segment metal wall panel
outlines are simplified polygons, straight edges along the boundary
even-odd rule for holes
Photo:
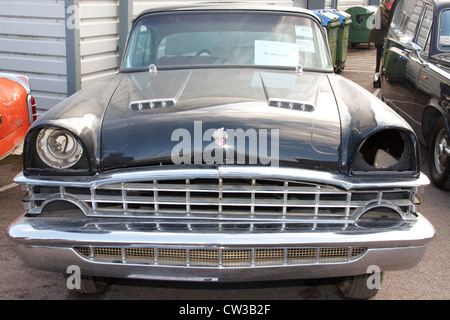
[[[79,0],[80,12],[80,27],[81,85],[82,88],[102,77],[114,74],[118,72],[119,64],[119,54],[118,50],[119,42],[119,0]]]
[[[191,2],[211,2],[211,0],[200,0],[196,1],[188,0],[168,0],[164,1],[158,0],[134,0],[133,13],[134,16],[145,10],[153,7],[162,6],[170,4],[181,5]],[[318,3],[322,3],[325,2],[325,8],[329,8],[334,7],[336,1],[337,3],[337,7],[342,10],[346,10],[350,7],[358,5],[369,5],[369,0],[329,0],[321,1],[317,0]],[[314,0],[278,0],[272,1],[250,0],[245,0],[249,2],[260,3],[273,3],[277,5],[285,5],[289,6],[293,5],[303,7],[308,7],[308,5],[314,5]]]
[[[211,2],[217,2],[219,1],[203,0],[168,0],[164,1],[158,0],[133,0],[133,16],[137,15],[144,10],[160,6],[175,5],[185,5],[188,3]],[[246,0],[246,2],[263,3],[273,3],[277,5],[283,5],[292,6],[294,1],[290,0],[278,0],[272,1],[250,0]]]
[[[33,93],[36,99],[39,114],[46,111],[67,97],[65,26],[65,9],[63,0],[28,0],[12,1],[0,0],[0,72],[18,73],[26,75],[30,78]]]

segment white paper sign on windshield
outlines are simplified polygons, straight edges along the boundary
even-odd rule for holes
[[[310,40],[297,39],[298,49],[301,52],[306,52],[315,53],[314,41]]]
[[[295,28],[295,32],[297,37],[300,37],[313,38],[313,32],[311,27],[303,26],[296,25]]]
[[[298,58],[299,54],[298,45],[294,43],[279,42],[273,41],[255,40],[255,65],[263,65],[286,66],[298,66]]]

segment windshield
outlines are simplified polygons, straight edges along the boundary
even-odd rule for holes
[[[440,21],[439,36],[439,49],[442,50],[446,50],[446,51],[450,50],[450,10],[447,10],[442,12]]]
[[[171,68],[201,66],[249,66],[294,67],[300,66],[306,69],[331,69],[328,50],[318,24],[306,16],[277,14],[271,13],[225,13],[208,11],[202,12],[163,14],[154,14],[145,16],[138,21],[132,32],[123,63],[123,68],[130,69],[149,68],[153,63],[158,68]]]

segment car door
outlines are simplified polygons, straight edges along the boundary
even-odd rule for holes
[[[415,0],[411,1],[403,0],[399,0],[397,4],[393,7],[392,17],[389,31],[386,38],[381,70],[383,96],[387,103],[395,110],[404,114],[409,114],[412,107],[411,102],[411,94],[414,94],[414,89],[420,69],[419,59],[409,50],[405,47],[414,39],[424,4],[423,0]]]
[[[434,15],[432,6],[425,4],[419,23],[416,36],[414,41],[418,46],[422,48],[422,52],[414,52],[414,60],[415,70],[418,70],[415,84],[411,93],[415,103],[408,108],[404,107],[405,112],[404,117],[406,117],[424,144],[426,144],[422,135],[422,121],[425,108],[433,97],[440,98],[440,84],[444,80],[434,65],[428,62],[429,56],[431,33],[431,29]]]
[[[424,23],[424,13],[430,13],[429,5],[419,0],[412,10],[410,18],[407,27],[407,33],[411,35],[411,38],[407,40],[404,47],[400,50],[397,69],[401,71],[401,76],[396,88],[395,97],[395,102],[397,107],[397,111],[401,116],[407,120],[416,132],[420,132],[421,122],[421,102],[423,97],[423,93],[417,90],[420,72],[423,66],[422,57],[420,51],[411,50],[411,42],[417,43],[420,34],[420,39],[425,38],[425,44],[428,34],[425,34],[425,26],[431,26],[431,22]],[[427,15],[427,21],[431,21]]]

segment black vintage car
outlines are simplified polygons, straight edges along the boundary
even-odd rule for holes
[[[407,123],[380,100],[354,83],[334,73],[325,32],[318,17],[310,11],[292,7],[218,4],[156,9],[139,14],[134,21],[120,72],[75,94],[40,117],[28,132],[24,149],[24,171],[14,179],[28,191],[23,202],[25,211],[7,230],[23,260],[33,268],[71,274],[70,289],[94,290],[104,277],[114,277],[190,281],[249,281],[331,277],[344,277],[342,289],[346,296],[364,298],[373,296],[379,288],[380,272],[414,267],[422,258],[426,245],[435,235],[434,227],[417,211],[416,193],[430,181],[420,171],[419,152],[416,136]]]
[[[450,85],[450,1],[436,0],[399,0],[392,8],[390,28],[387,35],[382,61],[381,75],[383,96],[386,103],[406,119],[414,129],[423,145],[428,148],[428,156],[430,176],[435,185],[446,190],[450,189]]]

